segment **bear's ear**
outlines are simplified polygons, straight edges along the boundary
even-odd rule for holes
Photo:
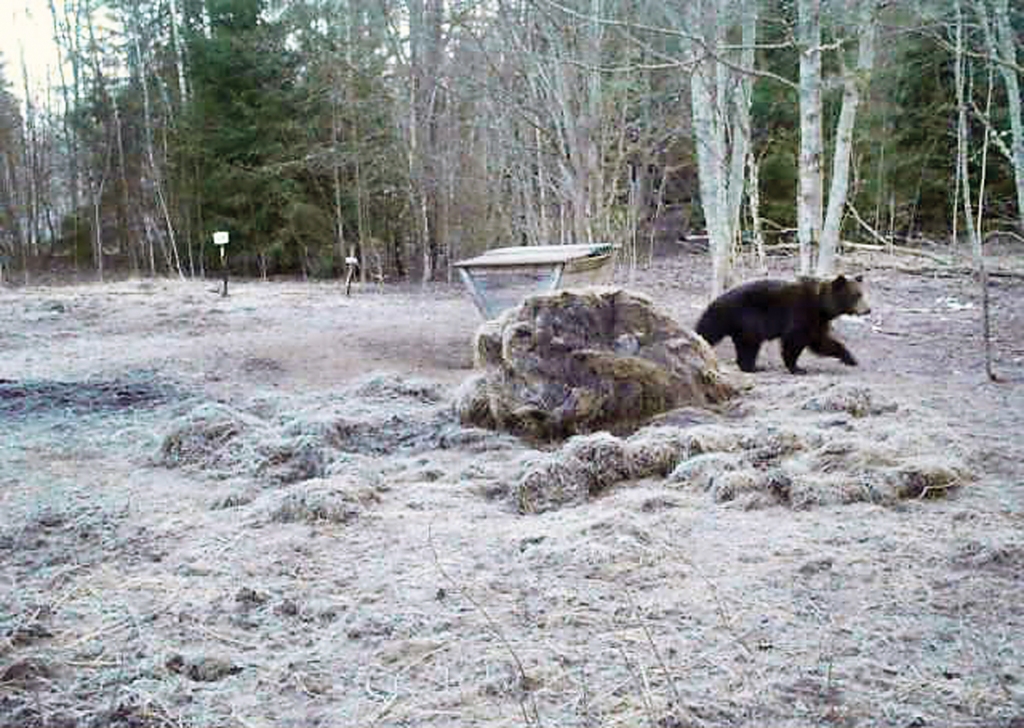
[[[858,283],[862,283],[863,281],[863,275],[861,274],[857,274],[859,275],[856,275],[854,280]]]
[[[841,289],[846,286],[847,280],[844,275],[838,275],[833,282],[833,288]]]

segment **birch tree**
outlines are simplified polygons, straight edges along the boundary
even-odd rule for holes
[[[990,16],[987,0],[974,0],[974,7],[978,22],[983,31],[987,55],[991,63],[997,67],[1005,85],[1011,139],[1009,149],[1002,145],[1002,151],[1012,166],[1015,182],[1019,229],[1024,233],[1024,125],[1019,77],[1020,67],[1017,63],[1017,40],[1009,18],[1008,0],[993,0],[993,12]],[[991,123],[991,119],[987,119],[985,123]]]
[[[442,53],[442,26],[443,0],[409,0],[409,77],[408,161],[410,186],[410,206],[414,210],[420,250],[422,257],[422,279],[424,283],[433,279],[438,258],[437,178],[435,149],[439,95],[444,91],[440,84]]]
[[[835,271],[835,262],[842,222],[847,202],[854,128],[863,90],[867,87],[874,64],[874,47],[876,31],[875,0],[854,0],[847,5],[848,16],[854,19],[859,37],[856,67],[853,71],[847,70],[844,55],[840,49],[840,61],[843,72],[843,94],[841,110],[835,133],[835,139],[827,209],[821,235],[817,274],[822,277],[831,276]]]
[[[164,245],[166,264],[180,276],[184,278],[178,249],[176,232],[171,211],[165,192],[165,184],[162,164],[158,162],[154,141],[154,127],[149,84],[149,68],[148,55],[140,40],[142,17],[137,8],[130,17],[136,27],[131,33],[131,42],[133,46],[137,63],[138,80],[142,91],[143,111],[143,142],[145,166],[148,171],[148,185],[151,189],[166,233],[166,241]],[[181,53],[175,40],[175,55],[178,65],[179,90],[183,93],[186,87],[181,63]],[[155,257],[152,239],[149,246],[149,255],[150,273],[155,274]],[[189,248],[190,266],[190,274],[195,275],[195,267],[191,260],[191,244]],[[173,11],[170,20],[175,39],[177,35],[173,28],[176,22]],[[156,227],[147,219],[145,228],[149,230]],[[149,215],[148,210],[144,215]]]
[[[966,48],[964,22],[961,0],[954,0],[954,63],[957,106],[957,144],[956,165],[960,203],[968,233],[973,257],[978,274],[982,297],[982,328],[986,373],[990,379],[996,379],[992,367],[988,283],[982,243],[980,208],[977,221],[972,213],[971,184],[969,161],[969,138],[967,86],[965,67],[965,52]],[[957,214],[957,206],[954,200],[954,218]],[[981,196],[979,191],[979,208]]]
[[[812,272],[816,247],[820,241],[822,225],[822,108],[821,95],[822,69],[821,0],[798,0],[797,40],[800,55],[799,70],[800,142],[798,178],[799,184],[797,204],[799,255],[799,273],[807,276]]]
[[[746,190],[753,217],[757,217],[756,205],[758,193],[750,187],[756,180],[756,172],[752,174],[749,184],[744,175],[744,170],[752,170],[757,166],[751,148],[751,124],[750,111],[754,81],[753,74],[741,72],[736,80],[732,107],[734,112],[731,121],[731,138],[733,146],[730,163],[728,205],[731,229],[735,240],[739,238],[741,227],[741,212]],[[741,40],[742,45],[738,55],[739,66],[743,69],[753,69],[755,64],[756,34],[758,19],[758,0],[747,0],[740,5]]]
[[[29,76],[29,72],[22,46],[21,53],[21,61],[25,101],[24,106],[25,114],[21,147],[24,155],[23,166],[23,193],[25,198],[24,211],[25,250],[23,258],[26,263],[28,255],[37,256],[40,237],[41,197],[40,156],[36,102],[33,98]],[[26,264],[24,272],[27,282],[28,276],[28,267]]]
[[[8,82],[4,74],[3,59],[0,55],[0,286],[4,284],[5,266],[10,266],[16,254],[20,253],[21,261],[27,277],[27,247],[24,240],[21,222],[23,215],[19,194],[22,168],[21,141],[24,137],[23,123],[17,99],[8,89]]]
[[[740,212],[744,191],[749,149],[749,112],[752,80],[741,71],[752,67],[757,15],[752,1],[738,5],[742,26],[742,45],[737,63],[728,65],[723,61],[730,52],[726,40],[730,27],[729,2],[725,0],[699,0],[690,7],[689,26],[696,29],[699,41],[693,45],[693,71],[690,78],[694,138],[696,146],[701,203],[707,228],[712,262],[711,296],[717,296],[731,284],[733,252],[740,233]]]
[[[95,35],[92,9],[87,7],[84,11],[88,36],[89,59],[93,72],[93,88],[91,129],[94,155],[87,174],[88,189],[92,214],[92,246],[96,274],[100,281],[104,281],[103,218],[101,214],[105,189],[110,175],[114,149],[111,98],[101,64],[98,44]]]
[[[68,184],[73,227],[72,234],[73,261],[77,271],[78,262],[79,210],[81,188],[80,151],[80,136],[72,121],[72,113],[80,107],[80,49],[77,40],[80,36],[76,29],[79,25],[79,16],[74,3],[69,0],[64,3],[63,17],[59,14],[54,0],[48,0],[56,43],[58,71],[64,109],[61,115],[65,150],[69,172]],[[67,79],[66,65],[71,65],[71,80]]]

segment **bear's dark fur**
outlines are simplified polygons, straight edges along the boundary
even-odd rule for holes
[[[818,355],[835,357],[848,365],[856,365],[856,360],[842,343],[831,336],[830,321],[843,314],[865,314],[871,312],[864,294],[861,275],[851,279],[841,275],[830,281],[804,279],[794,282],[767,279],[752,281],[731,289],[714,300],[703,313],[696,326],[696,332],[713,346],[726,336],[732,338],[740,369],[747,372],[755,371],[757,355],[762,344],[771,339],[781,338],[783,359],[789,371],[796,374],[805,372],[796,363],[806,346]]]

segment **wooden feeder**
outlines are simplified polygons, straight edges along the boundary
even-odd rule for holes
[[[475,304],[485,319],[493,319],[506,309],[517,304],[527,295],[563,288],[610,283],[614,268],[615,246],[608,244],[585,244],[579,245],[527,246],[494,249],[473,258],[454,263]]]

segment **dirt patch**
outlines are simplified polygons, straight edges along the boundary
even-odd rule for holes
[[[31,380],[14,381],[0,379],[0,417],[22,417],[43,415],[54,413],[71,416],[89,413],[107,413],[112,411],[151,408],[183,399],[185,395],[174,386],[149,373],[130,373],[121,379],[74,381]]]

